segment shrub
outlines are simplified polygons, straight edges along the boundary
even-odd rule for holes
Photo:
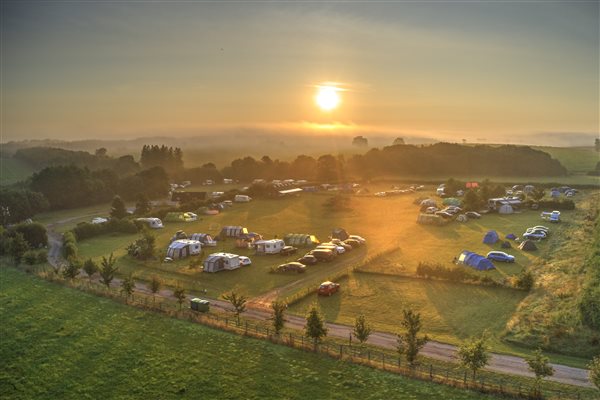
[[[27,251],[23,254],[23,261],[28,265],[32,265],[36,264],[37,260],[37,255],[35,251],[31,250]]]
[[[48,257],[48,253],[47,250],[43,249],[39,250],[38,250],[36,254],[37,258],[37,263],[43,263],[47,262]]]
[[[579,304],[579,308],[583,323],[594,329],[600,329],[600,286],[595,286],[589,285],[584,290]]]
[[[532,289],[535,283],[535,281],[534,277],[532,273],[528,271],[524,271],[526,272],[522,272],[516,279],[515,282],[515,286],[516,288],[528,291]]]
[[[48,242],[47,232],[45,226],[39,223],[30,223],[28,224],[21,224],[11,227],[9,233],[8,231],[9,236],[14,236],[14,233],[18,232],[22,234],[24,238],[29,244],[33,248],[37,248],[46,246]]]

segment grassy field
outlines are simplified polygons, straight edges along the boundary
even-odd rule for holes
[[[479,394],[413,380],[260,341],[226,333],[183,321],[164,317],[132,308],[68,288],[49,283],[8,268],[0,268],[0,315],[2,319],[0,349],[0,391],[5,398],[17,399],[58,398],[64,399],[103,398],[278,399],[328,398],[333,399],[359,398],[364,399],[397,398],[440,399],[477,399],[492,398]]]
[[[26,179],[36,171],[27,164],[19,160],[12,157],[8,157],[2,156],[0,159],[0,185],[7,185],[15,183]]]
[[[566,167],[569,172],[584,172],[586,173],[594,169],[597,162],[600,161],[600,153],[595,151],[594,147],[590,146],[590,147],[533,147],[543,151],[551,155],[551,157],[556,159],[561,162],[562,165]]]

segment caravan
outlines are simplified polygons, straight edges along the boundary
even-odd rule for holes
[[[172,242],[169,246],[167,252],[167,257],[172,259],[176,259],[185,258],[192,255],[196,255],[200,254],[201,250],[201,243],[198,241],[186,239],[180,239]]]
[[[253,243],[255,247],[257,254],[277,254],[281,252],[285,245],[284,241],[280,239],[273,239],[269,240],[259,240]]]
[[[153,229],[158,229],[163,228],[163,224],[162,222],[159,218],[155,218],[151,217],[152,218],[137,218],[136,221],[147,224],[147,226]]]

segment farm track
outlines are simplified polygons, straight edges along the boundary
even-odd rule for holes
[[[247,310],[243,315],[256,320],[265,321],[271,318],[270,312],[266,311],[269,307],[271,302],[281,293],[317,277],[304,278],[268,292],[249,301]],[[520,357],[502,354],[492,353],[489,364],[484,368],[489,371],[528,377],[534,376],[529,370],[526,361]],[[570,385],[590,388],[594,385],[589,381],[588,370],[557,364],[551,364],[555,372],[548,380]],[[457,362],[457,347],[453,345],[429,340],[420,352],[424,356],[447,362]],[[55,266],[63,262],[61,254],[62,242],[62,234],[53,230],[59,225],[67,223],[76,218],[70,218],[47,225],[49,243],[48,262]],[[367,343],[387,349],[395,349],[397,342],[396,335],[384,332],[374,331],[370,336]],[[327,323],[328,335],[338,338],[347,339],[352,331],[352,327],[346,325],[331,323]],[[303,317],[292,315],[286,315],[286,326],[298,330],[303,330],[306,322]],[[207,298],[213,307],[226,311],[231,311],[231,306],[227,301]],[[151,295],[153,294],[143,282],[136,282],[136,291]],[[156,295],[162,298],[173,299],[173,292],[168,289],[163,289]],[[117,288],[121,286],[121,280],[116,277],[110,285]],[[187,298],[206,297],[201,294],[188,294]],[[79,276],[84,276],[83,271]],[[339,267],[338,271],[344,269]],[[351,261],[357,261],[357,258]]]

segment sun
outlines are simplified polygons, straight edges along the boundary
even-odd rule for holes
[[[326,111],[330,111],[338,107],[341,100],[338,93],[340,89],[334,86],[318,86],[318,91],[315,98],[316,103],[321,110]]]

